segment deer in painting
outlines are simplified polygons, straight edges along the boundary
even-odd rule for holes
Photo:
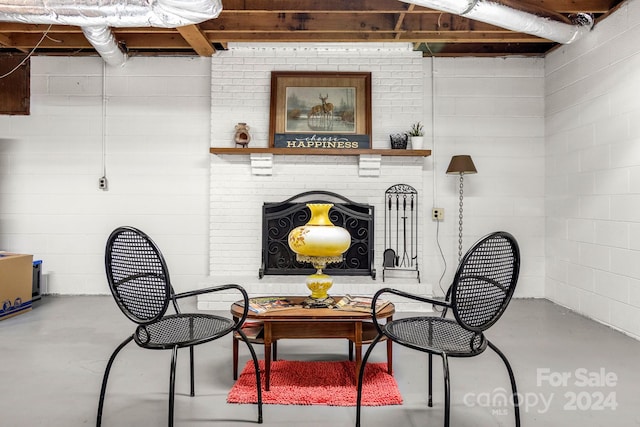
[[[327,103],[326,101],[328,98],[328,93],[324,98],[320,93],[320,98],[322,102],[322,107],[324,114],[328,115],[332,115],[334,107],[332,103]]]
[[[317,105],[311,108],[310,113],[309,111],[309,116],[326,115],[332,115],[334,107],[332,103],[327,103],[328,95],[324,97],[319,93],[319,97],[322,102],[322,104]]]

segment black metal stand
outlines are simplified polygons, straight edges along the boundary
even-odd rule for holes
[[[385,191],[385,250],[383,256],[383,282],[387,271],[415,271],[417,280],[420,284],[420,273],[418,263],[418,194],[414,187],[404,184],[396,184]]]

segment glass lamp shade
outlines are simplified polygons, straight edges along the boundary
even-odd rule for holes
[[[343,228],[335,226],[328,217],[328,213],[333,204],[306,204],[311,211],[311,218],[305,225],[297,227],[290,232],[288,238],[289,246],[296,254],[309,257],[341,257],[344,252],[348,249],[351,243],[351,237],[348,231]]]
[[[333,281],[331,277],[322,272],[326,265],[342,261],[342,255],[349,247],[351,243],[351,237],[348,231],[341,227],[335,226],[329,218],[328,213],[333,204],[327,203],[310,203],[306,205],[311,210],[311,217],[307,224],[297,227],[290,232],[288,238],[289,247],[297,254],[297,260],[301,262],[309,262],[318,270],[306,279],[307,286],[311,291],[311,296],[305,304],[314,307],[323,307],[331,305],[333,301],[328,295],[327,291],[331,288]]]

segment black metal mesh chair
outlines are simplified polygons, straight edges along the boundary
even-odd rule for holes
[[[395,294],[401,297],[445,307],[441,316],[422,316],[405,318],[391,321],[386,324],[380,324],[374,319],[378,334],[364,355],[359,375],[358,382],[356,426],[360,427],[362,388],[362,383],[365,366],[372,350],[380,339],[384,336],[393,341],[409,348],[428,353],[428,406],[432,408],[432,356],[437,355],[442,357],[443,363],[445,402],[444,415],[444,427],[450,426],[450,394],[448,357],[472,357],[480,355],[488,346],[496,352],[505,364],[511,383],[516,427],[520,426],[519,404],[514,374],[506,357],[484,334],[503,314],[513,295],[519,274],[520,258],[519,247],[513,236],[505,232],[496,232],[486,236],[477,242],[466,254],[459,265],[445,300],[435,300],[388,288],[380,289],[373,297],[372,308],[381,295],[387,293]],[[453,312],[454,318],[446,318],[448,308]]]
[[[260,377],[257,357],[254,350],[241,328],[246,318],[249,305],[247,292],[240,285],[230,284],[176,294],[171,284],[167,265],[158,247],[144,232],[131,227],[120,227],[113,231],[107,240],[105,259],[107,276],[110,288],[118,306],[129,319],[138,325],[133,334],[125,339],[113,352],[108,362],[102,382],[97,415],[97,427],[101,425],[105,394],[109,374],[116,356],[132,339],[141,348],[153,350],[172,350],[170,373],[168,425],[173,427],[175,384],[175,372],[178,348],[188,347],[190,351],[191,396],[195,396],[194,367],[194,346],[214,340],[236,331],[249,348],[256,371],[258,406],[258,423],[262,423],[262,401]],[[199,313],[181,313],[178,303],[178,299],[225,290],[234,290],[242,294],[245,303],[243,316],[236,321],[221,316]],[[175,314],[166,314],[170,304],[174,306]]]

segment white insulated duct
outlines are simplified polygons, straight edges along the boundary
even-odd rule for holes
[[[94,48],[107,64],[114,66],[122,66],[126,62],[127,56],[122,50],[118,44],[113,33],[109,27],[105,26],[82,26],[82,30],[87,40],[92,44]]]
[[[403,2],[410,3],[436,10],[454,14],[514,31],[533,35],[563,44],[568,44],[577,40],[590,31],[593,26],[593,18],[588,14],[578,14],[573,24],[571,24],[514,8],[504,4],[488,0],[402,0]]]
[[[0,21],[36,24],[70,25],[81,27],[86,38],[110,65],[123,65],[127,55],[122,53],[109,27],[155,27],[172,28],[199,23],[217,17],[222,10],[221,0],[0,0]]]

